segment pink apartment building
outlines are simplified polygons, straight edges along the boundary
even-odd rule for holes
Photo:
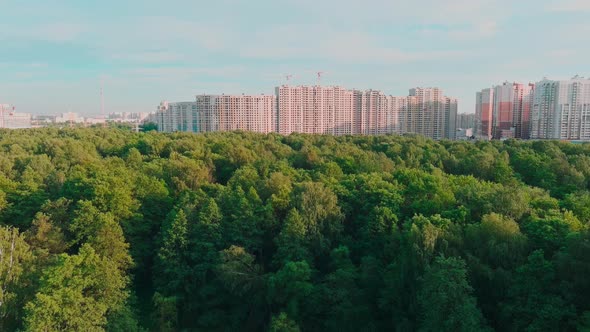
[[[489,139],[523,138],[525,139],[530,137],[530,120],[534,91],[534,84],[510,83],[506,82],[502,85],[499,85],[476,93],[476,101],[477,133],[479,137]]]

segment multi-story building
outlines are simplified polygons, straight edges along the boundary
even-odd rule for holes
[[[493,116],[494,94],[494,89],[488,88],[476,93],[476,119],[475,134],[477,138],[490,140],[493,136]]]
[[[456,116],[458,109],[458,104],[457,99],[444,96],[442,90],[438,88],[424,88],[419,87],[411,89],[407,101],[406,109],[402,112],[401,119],[401,133],[417,133],[435,139],[440,139],[447,138],[452,139],[455,137],[456,123]]]
[[[170,103],[166,101],[162,101],[156,111],[156,122],[158,126],[158,130],[164,132],[173,132],[177,131],[194,132],[200,132],[199,123],[199,119],[197,115],[197,102],[180,102]]]
[[[337,86],[290,86],[284,85],[275,88],[277,99],[277,130],[280,134],[287,135],[291,133],[329,134],[338,135],[350,135],[353,131],[353,92]]]
[[[276,131],[276,126],[273,120],[275,117],[275,97],[271,95],[200,95],[196,97],[196,108],[200,125],[199,131],[203,132],[222,131],[231,131],[240,130],[264,133],[268,133]]]
[[[458,102],[457,98],[444,97],[445,101],[445,111],[444,116],[445,126],[444,137],[450,139],[455,139],[456,137],[457,122]]]
[[[405,97],[399,97],[387,96],[380,91],[372,90],[362,91],[354,90],[354,99],[353,134],[374,135],[400,133],[400,110],[405,109]]]
[[[557,81],[544,79],[536,84],[531,119],[531,138],[536,139],[590,140],[590,79],[586,79],[577,76],[569,80]]]
[[[526,84],[505,82],[501,85],[494,86],[490,89],[485,89],[476,94],[476,111],[478,126],[478,136],[481,138],[494,139],[518,138],[528,138],[530,126],[530,114],[534,89],[534,84]]]

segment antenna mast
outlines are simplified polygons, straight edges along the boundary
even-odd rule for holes
[[[100,104],[101,110],[101,116],[102,116],[104,121],[103,123],[103,127],[106,127],[106,116],[104,112],[104,89],[103,91],[104,80],[105,79],[101,78],[100,83],[100,99],[101,106]]]

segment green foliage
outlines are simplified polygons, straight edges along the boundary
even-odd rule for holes
[[[590,230],[590,145],[550,141],[454,142],[445,140],[437,142],[418,136],[380,136],[264,135],[244,132],[199,134],[154,132],[148,124],[140,134],[125,128],[55,128],[3,131],[0,140],[0,330],[63,331],[302,331],[529,330],[587,330],[590,325]]]
[[[26,330],[37,331],[103,331],[107,321],[106,317],[108,312],[123,305],[128,293],[124,291],[127,281],[114,264],[105,257],[101,257],[88,245],[84,245],[77,255],[70,256],[66,254],[60,255],[56,264],[44,272],[39,289],[34,300],[25,305],[27,313],[25,324]]]
[[[440,256],[435,259],[433,264],[426,269],[421,289],[418,295],[418,300],[422,310],[422,315],[419,331],[479,331],[486,330],[483,321],[483,317],[476,305],[476,301],[472,294],[473,289],[468,283],[465,262],[458,258],[447,258]]]

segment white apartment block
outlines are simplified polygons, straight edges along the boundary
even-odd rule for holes
[[[445,101],[445,111],[444,115],[445,127],[444,137],[452,140],[456,139],[457,121],[458,105],[458,101],[456,98],[444,97]]]
[[[158,107],[155,114],[158,127],[158,130],[164,132],[174,132],[178,131],[191,132],[200,132],[199,120],[197,112],[197,102],[180,102],[170,103],[166,101],[162,101]]]
[[[275,88],[277,99],[277,128],[279,133],[285,135],[293,133],[348,135],[352,134],[353,110],[354,106],[353,101],[353,92],[337,86],[290,86],[285,85]]]
[[[372,135],[400,133],[400,113],[406,106],[406,97],[398,97],[388,96],[379,91],[372,90],[362,91],[354,90],[354,97],[353,134]]]
[[[227,131],[232,131],[239,130],[263,133],[270,133],[276,130],[275,121],[275,96],[269,95],[200,95],[196,97],[196,107],[200,124],[200,132]]]
[[[537,83],[535,89],[531,121],[531,138],[536,139],[588,140],[590,140],[590,79],[586,79],[577,76],[569,80],[555,81],[545,79]]]
[[[456,99],[444,96],[441,89],[437,88],[424,88],[418,87],[410,89],[408,101],[406,109],[402,116],[402,133],[417,133],[433,139],[454,138],[456,125],[456,116],[458,108],[458,104]]]

